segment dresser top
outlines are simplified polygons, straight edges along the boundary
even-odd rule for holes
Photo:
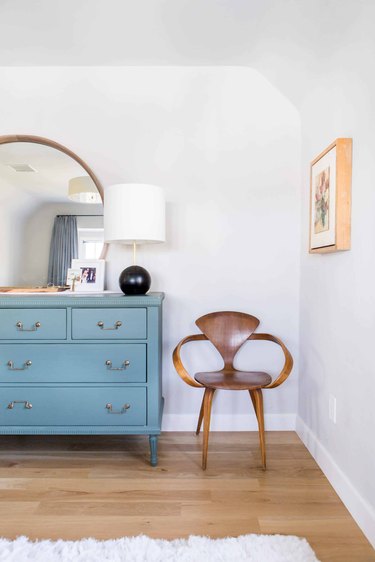
[[[97,307],[119,307],[160,306],[164,298],[164,293],[160,292],[152,292],[145,295],[127,296],[122,293],[116,293],[108,292],[87,294],[66,292],[58,293],[31,293],[27,294],[21,293],[8,293],[0,295],[0,308],[5,307],[7,308],[15,306],[30,307],[54,307],[58,306]]]

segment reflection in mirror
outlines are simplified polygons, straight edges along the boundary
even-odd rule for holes
[[[93,181],[84,168],[70,156],[50,146],[28,142],[16,142],[0,145],[0,287],[38,287],[50,284],[65,285],[67,269],[70,265],[71,258],[98,259],[103,247],[103,208],[100,195]]]

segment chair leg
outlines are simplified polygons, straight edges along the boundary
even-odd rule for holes
[[[196,431],[196,435],[199,435],[202,424],[204,417],[204,394],[203,396],[200,411],[197,426]]]
[[[250,396],[253,404],[257,419],[258,423],[260,444],[262,463],[263,469],[266,469],[266,459],[265,440],[264,423],[263,400],[262,389],[257,389],[255,390],[249,390]]]
[[[258,422],[258,416],[256,404],[255,399],[253,395],[253,393],[254,391],[249,390],[249,394],[253,405],[257,420]]]
[[[211,413],[213,394],[214,396],[215,389],[210,388],[206,388],[204,395],[204,436],[203,441],[202,464],[202,469],[206,471],[207,463],[208,446],[210,423]]]

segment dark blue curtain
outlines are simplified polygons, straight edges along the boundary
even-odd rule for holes
[[[67,271],[71,266],[72,259],[78,258],[78,239],[77,220],[76,216],[67,215],[65,216],[56,216],[54,223],[51,241],[50,249],[48,273],[48,283],[57,286],[66,285],[67,275]]]

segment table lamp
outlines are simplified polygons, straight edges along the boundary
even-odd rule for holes
[[[119,278],[119,284],[122,291],[127,295],[135,295],[146,294],[151,284],[151,277],[148,271],[142,267],[136,265],[136,244],[160,243],[165,241],[165,203],[164,190],[160,187],[153,185],[128,183],[130,184],[116,184],[107,187],[105,191],[104,218],[104,238],[107,243],[114,243],[131,244],[133,248],[133,264],[122,271]]]

